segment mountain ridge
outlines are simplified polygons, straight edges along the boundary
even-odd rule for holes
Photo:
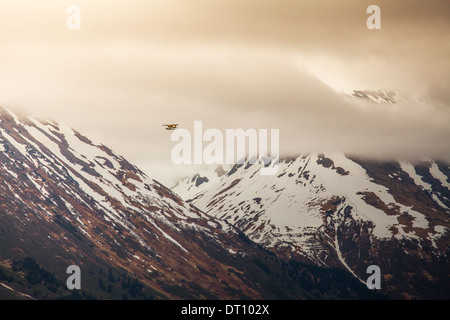
[[[23,298],[25,294],[36,299],[302,299],[356,299],[380,297],[377,292],[373,292],[341,270],[317,267],[299,262],[281,259],[247,238],[243,233],[228,223],[206,214],[157,181],[151,179],[136,167],[104,145],[98,144],[66,125],[25,116],[19,116],[9,109],[0,108],[0,284],[13,290],[0,290],[0,296]],[[66,270],[69,265],[78,265],[82,273],[82,290],[68,290],[65,285]]]
[[[445,286],[449,269],[448,256],[449,230],[450,226],[448,218],[450,203],[448,164],[431,160],[414,164],[404,161],[365,160],[340,154],[304,154],[280,162],[279,175],[264,178],[257,174],[257,167],[246,164],[237,165],[223,177],[215,177],[213,167],[198,175],[211,181],[197,187],[188,179],[182,180],[173,190],[205,212],[233,224],[255,241],[279,255],[289,258],[295,256],[321,266],[339,266],[354,274],[359,279],[364,279],[368,261],[380,266],[386,281],[392,287],[390,291],[398,297],[421,298],[434,294],[438,297],[448,297],[449,293]],[[425,283],[432,283],[440,288],[437,293],[430,290],[425,293],[410,288],[407,280],[414,277],[419,278]],[[397,249],[403,251],[402,256],[394,266],[392,262],[398,254]]]

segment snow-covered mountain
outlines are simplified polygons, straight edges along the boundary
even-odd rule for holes
[[[210,218],[195,208],[185,203],[175,194],[102,144],[95,143],[66,125],[36,119],[32,117],[20,117],[9,110],[0,108],[0,171],[1,241],[7,244],[0,252],[0,258],[6,259],[18,256],[16,251],[32,256],[47,256],[54,251],[46,267],[54,270],[58,266],[63,269],[73,263],[81,266],[92,259],[108,261],[116,268],[125,269],[141,279],[157,277],[159,284],[153,285],[159,296],[171,294],[166,287],[172,285],[178,285],[187,279],[203,278],[201,286],[211,286],[211,295],[226,296],[222,287],[212,285],[217,280],[212,276],[204,275],[200,270],[214,268],[221,270],[225,268],[220,262],[212,260],[201,246],[205,240],[225,248],[224,241],[232,241],[227,225]],[[242,282],[230,279],[229,287],[243,286]],[[193,233],[197,234],[198,241],[186,241]],[[229,249],[239,253],[240,248],[230,243]],[[246,287],[243,294],[255,295],[254,291]]]
[[[363,101],[367,101],[372,103],[381,104],[394,104],[398,102],[400,98],[396,92],[388,90],[379,90],[375,91],[371,90],[354,90],[350,93],[346,95],[353,99]]]
[[[346,272],[315,268],[283,261],[246,238],[239,230],[225,221],[206,214],[158,182],[152,179],[122,157],[100,143],[96,143],[64,124],[18,115],[5,108],[0,108],[0,298],[13,296],[39,299],[60,298],[164,299],[313,298],[362,298],[375,296],[363,284],[359,283]],[[65,285],[67,267],[74,264],[81,268],[82,290],[69,292]],[[312,279],[318,283],[313,291],[305,287]]]
[[[278,176],[264,176],[259,174],[260,166],[244,164],[235,166],[224,175],[220,168],[210,168],[193,177],[182,180],[173,190],[207,214],[228,222],[241,230],[252,240],[261,244],[281,256],[306,260],[321,266],[340,266],[348,270],[360,280],[365,280],[368,264],[380,265],[385,285],[394,294],[405,298],[418,297],[449,297],[448,289],[450,228],[450,164],[429,160],[414,163],[389,161],[384,162],[365,160],[339,154],[303,154],[280,162]],[[426,286],[435,287],[432,291]]]

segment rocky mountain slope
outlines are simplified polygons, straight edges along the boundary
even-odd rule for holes
[[[429,159],[415,163],[390,161],[374,161],[338,154],[303,154],[296,157],[281,160],[277,176],[264,176],[259,173],[260,165],[238,164],[224,174],[222,166],[210,167],[206,171],[180,181],[172,190],[209,215],[228,222],[242,231],[251,239],[282,257],[311,262],[319,266],[334,266],[346,269],[363,282],[367,277],[366,270],[369,265],[378,265],[381,271],[383,292],[397,298],[446,298],[450,297],[448,276],[450,269],[449,259],[450,169],[449,164]]]
[[[318,298],[364,298],[377,296],[341,269],[323,269],[293,261],[283,260],[251,241],[237,229],[224,220],[207,215],[158,182],[150,178],[126,160],[104,145],[94,142],[66,125],[25,116],[20,116],[5,108],[0,108],[0,297],[27,299],[159,299]],[[65,285],[68,265],[78,265],[81,271],[81,290],[68,290]]]

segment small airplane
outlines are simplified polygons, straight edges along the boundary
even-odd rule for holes
[[[178,124],[164,124],[162,125],[167,127],[164,129],[169,130],[175,130],[177,128]]]

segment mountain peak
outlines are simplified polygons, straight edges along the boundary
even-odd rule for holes
[[[98,144],[67,125],[19,115],[5,108],[0,108],[0,287],[7,288],[10,295],[38,299],[60,298],[149,299],[231,299],[298,297],[335,297],[350,292],[355,298],[375,295],[354,279],[349,289],[348,275],[344,272],[344,278],[338,277],[332,286],[317,292],[310,292],[303,288],[303,280],[312,278],[327,282],[326,278],[334,275],[335,271],[283,261],[243,236],[241,232],[229,223],[206,214],[157,181],[148,177],[124,158],[102,144]],[[81,291],[71,292],[60,277],[73,264],[80,268],[83,280]],[[213,182],[200,176],[188,181],[200,187]],[[219,168],[213,172],[219,177],[224,176],[225,168]],[[277,293],[273,292],[273,283],[278,285]],[[0,297],[5,297],[1,289]]]
[[[411,290],[409,281],[428,282],[422,275],[438,268],[442,271],[432,274],[435,280],[445,278],[448,272],[447,257],[450,226],[448,218],[450,211],[450,164],[432,160],[413,163],[402,161],[375,161],[347,156],[341,153],[329,154],[303,154],[279,162],[279,175],[264,177],[257,174],[257,167],[249,165],[236,165],[225,175],[218,177],[212,169],[199,175],[209,179],[198,186],[188,179],[173,189],[206,213],[228,222],[242,231],[252,240],[288,259],[296,257],[321,266],[342,266],[360,279],[364,279],[368,261],[379,266],[396,279],[401,279],[405,269],[410,269],[407,264],[414,260],[418,270],[410,272],[417,278],[391,285],[411,296],[420,295],[415,289]],[[435,265],[426,263],[422,260],[439,262]],[[444,291],[434,294],[445,295]]]
[[[8,242],[8,249],[0,250],[0,261],[18,256],[16,251],[34,257],[48,269],[65,268],[74,263],[92,271],[96,264],[107,265],[118,270],[124,269],[158,291],[158,296],[177,296],[176,290],[169,289],[176,283],[182,283],[188,274],[191,280],[202,277],[201,287],[212,288],[216,278],[198,271],[214,268],[226,270],[228,265],[210,259],[204,248],[210,248],[203,241],[216,245],[228,241],[235,252],[240,252],[239,243],[221,221],[216,223],[197,209],[185,202],[169,189],[147,176],[124,158],[102,144],[96,144],[79,132],[64,124],[38,120],[32,117],[17,115],[9,109],[0,108],[0,231],[0,243]],[[242,295],[259,296],[250,287],[223,274],[223,280],[231,287],[243,287]],[[223,288],[217,287],[210,292],[218,297],[230,297]],[[152,280],[157,274],[159,284],[155,285]],[[196,237],[191,237],[193,230],[197,230]],[[51,260],[42,259],[49,256]],[[224,248],[216,250],[228,251]]]
[[[354,90],[349,94],[345,94],[349,97],[353,99],[367,101],[372,103],[383,104],[394,104],[399,101],[399,97],[397,93],[393,91],[389,90],[379,90],[375,91],[369,90]]]

